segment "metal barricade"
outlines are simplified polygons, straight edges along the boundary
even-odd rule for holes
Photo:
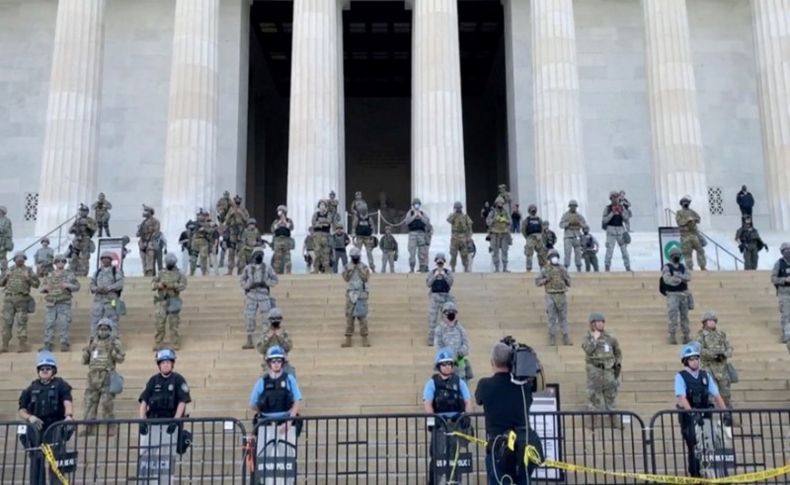
[[[36,455],[36,448],[40,440],[40,436],[36,428],[24,422],[0,422],[0,443],[2,447],[2,456],[0,456],[0,484],[19,484],[26,485],[30,483],[30,477],[32,460]]]
[[[53,425],[44,433],[44,442],[50,443],[60,470],[70,483],[142,483],[163,485],[182,483],[246,484],[243,447],[246,430],[240,422],[233,418],[188,418],[180,420],[164,419],[148,420],[63,421]]]
[[[657,413],[650,421],[652,464],[653,472],[658,474],[720,478],[739,474],[764,471],[784,466],[790,462],[790,409],[750,409],[712,410],[668,410]],[[790,476],[784,475],[758,481],[760,483],[790,483]]]

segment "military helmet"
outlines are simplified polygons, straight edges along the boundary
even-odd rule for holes
[[[437,252],[434,258],[434,262],[437,262],[441,260],[442,262],[446,262],[446,257],[444,253],[442,252]]]
[[[283,213],[287,213],[288,211],[287,207],[284,205],[280,205],[277,207],[277,211],[279,212],[282,211]]]
[[[153,208],[144,204],[142,205],[143,211],[144,212],[150,212],[150,213],[152,216],[155,212]]]
[[[685,345],[684,345],[680,352],[681,363],[685,364],[687,359],[700,356],[700,345],[697,341],[692,341]]]
[[[689,202],[690,204],[691,200],[692,200],[690,195],[684,195],[680,200],[680,204],[681,204],[685,201]]]
[[[101,191],[98,195],[98,198],[101,199],[105,198],[107,196],[102,192]]]
[[[168,253],[166,257],[165,255],[164,261],[166,265],[169,264],[177,264],[178,260],[177,256],[176,255],[172,253]]]
[[[503,197],[499,196],[497,196],[494,202],[495,205],[504,205],[505,201]]]
[[[534,204],[529,204],[528,208],[528,212],[533,211],[537,211],[537,206]]]
[[[105,326],[112,330],[114,326],[114,322],[109,318],[104,317],[100,319],[97,323],[96,327],[97,329],[100,327]]]
[[[335,230],[340,229],[340,230],[344,230],[344,225],[342,224],[336,224],[335,226]]]
[[[6,213],[7,215],[7,207],[5,206],[0,206],[0,212],[5,215]]]
[[[601,321],[605,322],[605,317],[603,313],[597,312],[591,312],[589,316],[589,320],[588,318],[589,323],[592,323],[596,321]]]
[[[273,359],[279,359],[286,360],[286,354],[283,348],[280,345],[276,345],[269,348],[266,353],[265,359],[267,362]]]
[[[251,254],[253,256],[259,253],[264,254],[265,254],[265,250],[263,246],[258,246],[254,248]]]
[[[455,366],[455,351],[451,348],[448,347],[440,349],[436,354],[435,359],[435,367],[437,370],[442,363],[451,363]]]
[[[443,304],[442,308],[442,312],[445,313],[449,313],[453,312],[457,313],[458,311],[456,304],[452,301],[448,301]]]
[[[541,223],[543,227],[549,227],[550,223],[548,220],[543,220],[542,223]]]
[[[328,207],[326,200],[323,199],[319,200],[316,207],[320,209],[322,205],[326,208]]]
[[[615,198],[620,196],[619,192],[615,191],[610,191],[609,197],[611,198]]]
[[[41,243],[45,243],[49,244],[50,243],[50,239],[47,237],[43,237],[40,241]]]
[[[106,258],[113,259],[114,255],[112,252],[108,251],[103,251],[100,255],[100,260]]]
[[[559,257],[559,251],[555,248],[553,248],[548,251],[547,256],[550,257],[553,255],[555,255]]]
[[[784,252],[788,250],[790,250],[790,242],[785,242],[781,244],[780,248],[780,252]]]
[[[170,361],[174,364],[176,360],[176,356],[175,351],[169,348],[165,348],[158,351],[155,358],[158,365],[163,361]]]
[[[421,200],[420,199],[415,197],[412,201],[412,205],[419,204],[421,204]]]
[[[226,190],[226,191],[223,192],[223,197],[225,198],[229,198],[230,196],[230,192]]]
[[[682,255],[682,253],[681,249],[677,246],[674,246],[670,249],[669,254],[670,257],[676,255]]]
[[[63,254],[56,254],[53,261],[54,263],[61,262],[67,262],[67,259],[65,255]]]
[[[241,202],[242,201],[242,197],[238,194],[236,194],[233,199],[237,204]]]
[[[453,208],[456,209],[462,209],[463,206],[461,202],[460,201],[456,201],[455,203],[454,201]]]
[[[129,244],[130,240],[129,236],[125,235],[121,237],[122,242],[124,245]]]
[[[330,198],[332,196],[336,196],[336,194],[334,190],[330,190],[329,194]]]
[[[257,224],[257,220],[254,218],[249,218],[247,222],[247,225],[251,225],[249,224],[255,225]]]
[[[500,189],[508,190],[507,189],[507,185],[505,184],[501,184],[497,187]]]
[[[360,191],[355,191],[355,197],[360,197],[362,196],[362,192]]]
[[[571,207],[578,207],[579,204],[578,204],[577,200],[573,199],[572,199],[568,202],[568,206]]]
[[[24,251],[18,251],[14,253],[14,255],[13,259],[16,260],[20,258],[27,260],[27,257]]]
[[[48,351],[42,351],[37,354],[36,359],[36,370],[43,366],[49,366],[57,369],[58,365],[57,361],[55,357],[52,352]]]
[[[709,320],[714,320],[712,321],[718,322],[718,318],[716,313],[713,311],[708,311],[703,314],[703,315],[700,322],[704,323]]]
[[[360,249],[356,247],[353,247],[349,249],[349,256],[353,257],[360,256],[361,256],[361,254]]]
[[[268,315],[268,319],[271,320],[280,320],[284,317],[283,316],[281,309],[278,307],[274,307],[269,310]]]
[[[78,209],[79,212],[81,213],[85,213],[89,212],[89,207],[86,205],[82,203],[81,203]]]

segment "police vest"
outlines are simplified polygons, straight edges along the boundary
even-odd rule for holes
[[[48,421],[62,414],[61,405],[58,396],[58,378],[53,378],[49,383],[45,384],[38,380],[34,381],[29,388],[30,392],[30,405],[29,412],[38,417],[44,421]]]
[[[433,282],[431,286],[431,293],[449,293],[450,289],[450,286],[448,282],[445,278],[440,279],[436,278]]]
[[[687,371],[684,370],[679,373],[686,385],[686,397],[692,409],[705,409],[713,407],[709,401],[708,392],[708,385],[709,377],[705,370],[699,370],[697,379]]]
[[[358,236],[371,236],[373,232],[371,222],[369,216],[365,218],[360,218],[357,223],[355,234]]]
[[[787,263],[784,258],[779,258],[779,267],[777,277],[783,279],[788,276],[788,269],[790,268],[790,264]],[[784,282],[774,286],[790,286],[790,283]]]
[[[664,288],[666,292],[680,292],[687,291],[688,285],[686,281],[684,281],[679,284],[674,286],[673,285],[663,284]],[[680,264],[677,270],[679,273],[684,274],[685,272],[685,266],[682,264]],[[675,270],[672,265],[668,264],[668,267],[672,276],[674,276]],[[663,278],[660,280],[663,282]]]
[[[525,221],[525,231],[528,236],[534,234],[538,234],[542,232],[542,222],[540,218],[536,216],[528,216]]]
[[[289,237],[291,236],[291,232],[287,225],[279,225],[275,228],[274,232],[274,236],[277,237]]]
[[[416,231],[425,232],[426,228],[426,226],[425,222],[421,219],[415,219],[409,223],[408,226],[409,231]]]
[[[284,372],[277,378],[272,378],[268,375],[263,377],[263,391],[259,397],[257,403],[258,410],[262,413],[272,413],[285,412],[290,410],[294,403],[293,394],[288,383],[288,374]]]
[[[171,374],[171,378],[165,379],[160,376],[155,385],[148,403],[149,409],[147,418],[165,418],[174,416],[178,405],[177,398],[177,391],[176,386],[179,384],[175,377],[175,374]]]
[[[435,389],[433,404],[434,413],[464,412],[465,408],[465,403],[460,388],[460,378],[454,374],[448,379],[443,379],[436,373],[432,378],[434,383]]]
[[[611,217],[611,218],[607,224],[607,226],[611,226],[622,227],[624,223],[624,220],[621,214],[616,214]],[[612,208],[612,205],[608,205],[610,212]]]

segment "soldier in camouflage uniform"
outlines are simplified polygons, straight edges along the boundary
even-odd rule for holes
[[[459,201],[454,202],[454,212],[447,217],[447,221],[451,227],[450,256],[450,264],[452,272],[456,271],[457,256],[460,252],[464,272],[470,272],[469,264],[468,241],[473,237],[473,221],[467,214],[463,212],[463,204]]]
[[[356,230],[356,227],[360,210],[364,207],[367,209],[368,206],[366,202],[362,197],[362,193],[359,191],[355,192],[354,200],[351,202],[349,212],[352,216],[351,233],[354,234]]]
[[[734,350],[727,337],[726,333],[717,329],[718,319],[715,312],[709,311],[704,313],[701,320],[702,328],[698,333],[696,340],[700,343],[701,366],[714,376],[715,380],[719,387],[720,394],[727,407],[731,407],[731,386],[730,375],[728,371],[728,361],[732,356]]]
[[[697,252],[697,260],[701,270],[706,271],[706,259],[704,247],[706,244],[704,237],[700,233],[697,227],[701,220],[700,215],[690,208],[691,197],[687,195],[680,200],[681,209],[676,212],[676,222],[680,230],[682,253],[686,264],[689,270],[694,270],[693,251]]]
[[[498,193],[497,197],[501,197],[503,201],[503,207],[508,214],[512,214],[513,209],[512,204],[512,197],[510,193],[506,184],[500,184],[498,187]]]
[[[224,191],[222,196],[216,203],[215,208],[217,216],[217,219],[220,224],[224,224],[226,216],[231,206],[230,191]]]
[[[458,310],[454,301],[446,301],[442,307],[442,323],[436,328],[433,344],[435,348],[442,349],[447,348],[452,349],[456,358],[456,362],[455,371],[461,379],[471,380],[473,374],[471,368],[468,358],[470,351],[470,345],[468,336],[466,331],[460,323],[458,319]]]
[[[546,311],[548,319],[549,345],[556,345],[556,329],[558,322],[563,336],[563,345],[572,345],[569,335],[569,328],[567,318],[567,304],[566,293],[571,284],[571,280],[567,270],[559,265],[559,253],[555,248],[548,252],[549,263],[542,268],[540,273],[535,279],[536,286],[543,286],[546,292],[545,299]]]
[[[412,207],[408,212],[402,224],[407,225],[409,232],[408,244],[410,272],[414,272],[416,262],[419,261],[419,272],[428,272],[428,260],[431,236],[432,230],[429,217],[425,212],[421,210],[421,203],[420,199],[416,198],[412,202]]]
[[[201,208],[197,213],[197,224],[190,243],[190,276],[194,276],[198,263],[200,267],[202,275],[207,275],[209,267],[209,254],[213,241],[214,225],[208,213]]]
[[[358,248],[354,247],[349,250],[350,260],[342,274],[344,280],[347,284],[345,313],[346,321],[345,338],[340,347],[346,348],[352,346],[352,339],[355,329],[355,321],[359,320],[360,334],[363,347],[370,347],[368,336],[368,302],[369,296],[368,283],[370,276],[370,270],[361,260],[361,254]]]
[[[768,250],[768,246],[763,241],[758,231],[753,226],[752,218],[748,216],[743,217],[742,227],[737,230],[735,235],[735,239],[739,244],[739,249],[744,257],[744,270],[756,270],[759,262],[759,251],[762,249]]]
[[[27,343],[27,333],[28,313],[34,312],[34,301],[30,294],[31,288],[39,288],[40,280],[33,270],[25,264],[27,258],[24,252],[19,251],[14,256],[14,265],[0,275],[0,287],[5,287],[5,295],[3,305],[3,316],[4,322],[2,334],[2,347],[0,347],[0,353],[8,352],[14,323],[16,320],[17,326],[18,352],[28,352],[30,349]]]
[[[106,232],[106,237],[111,237],[109,228],[110,212],[109,212],[112,208],[112,204],[106,199],[105,193],[98,193],[98,200],[91,205],[94,212],[94,216],[98,226],[98,237],[102,237],[104,232]]]
[[[580,240],[582,227],[587,225],[585,218],[577,212],[578,204],[577,200],[570,200],[568,205],[569,210],[564,213],[559,224],[560,228],[564,230],[564,265],[565,269],[569,269],[571,262],[571,253],[573,250],[577,271],[581,271],[582,254]]]
[[[261,237],[260,232],[257,227],[257,221],[253,218],[249,218],[247,221],[247,226],[242,233],[239,242],[237,256],[237,266],[239,271],[242,271],[250,262],[253,250],[257,247],[261,245]]]
[[[120,267],[117,267],[112,264],[113,258],[113,253],[104,251],[100,256],[100,266],[95,273],[90,282],[90,291],[94,295],[94,299],[91,311],[91,335],[95,334],[96,326],[99,320],[106,317],[113,321],[114,328],[118,327],[119,315],[119,305],[120,295],[123,289],[124,283],[124,275]]]
[[[397,241],[392,234],[392,230],[391,226],[385,226],[385,233],[381,238],[379,245],[382,252],[382,272],[387,273],[387,266],[389,265],[391,273],[394,273],[394,264],[398,257],[398,245]]]
[[[37,274],[40,278],[45,276],[53,270],[54,258],[54,251],[50,246],[50,241],[47,237],[41,238],[41,247],[36,252],[34,256],[34,262],[36,266],[36,270]]]
[[[622,360],[622,353],[617,339],[605,331],[605,318],[602,313],[594,312],[589,317],[590,331],[585,337],[581,346],[585,353],[586,373],[587,379],[586,390],[590,411],[612,411],[616,410],[615,402],[619,385]],[[623,423],[612,415],[612,425],[621,429]]]
[[[179,331],[180,321],[180,314],[183,304],[180,295],[187,287],[187,277],[177,268],[177,257],[173,254],[168,254],[165,259],[165,269],[152,279],[152,290],[156,292],[153,303],[156,307],[155,318],[155,342],[153,350],[157,351],[164,348],[163,343],[166,333],[166,328],[169,322],[172,344],[169,348],[179,350],[181,343],[181,339]]]
[[[7,208],[4,206],[0,206],[0,271],[4,272],[8,269],[7,254],[8,252],[13,250],[14,246],[13,241],[13,236],[12,223],[7,217]]]
[[[77,217],[68,232],[73,235],[71,260],[69,266],[77,276],[87,276],[89,271],[90,257],[95,248],[91,238],[97,232],[97,225],[95,220],[89,216],[89,208],[85,205],[81,203]]]
[[[330,240],[333,251],[333,271],[337,273],[341,271],[341,262],[344,270],[348,263],[347,247],[351,241],[342,224],[339,223],[334,226],[335,231]]]
[[[290,274],[292,269],[291,254],[291,249],[293,249],[293,240],[291,234],[294,228],[294,224],[292,220],[287,217],[287,207],[281,204],[277,209],[277,219],[271,224],[271,231],[273,235],[273,250],[272,265],[276,274]]]
[[[274,307],[269,310],[268,315],[268,327],[262,334],[260,341],[256,344],[256,349],[265,357],[269,349],[274,346],[279,346],[288,354],[292,348],[292,341],[287,331],[282,326],[283,315],[279,307]],[[284,370],[293,376],[293,369],[287,362],[284,366]],[[267,369],[265,358],[262,366]]]
[[[331,252],[333,249],[330,244],[330,232],[333,224],[328,210],[326,201],[322,200],[318,204],[318,210],[313,214],[311,225],[314,231],[313,240],[315,255],[312,273],[329,273],[331,270]]]
[[[785,242],[781,244],[780,249],[782,256],[774,265],[771,276],[771,281],[776,288],[779,303],[780,319],[780,328],[781,338],[783,342],[789,344],[788,350],[790,350],[790,242]]]
[[[250,263],[245,266],[240,277],[240,284],[245,292],[245,306],[244,313],[247,337],[242,349],[254,349],[253,338],[257,325],[257,314],[266,314],[277,305],[270,293],[270,288],[278,284],[278,278],[271,268],[264,263],[264,248],[258,247],[253,250]],[[266,322],[263,322],[263,331],[267,330]]]
[[[557,242],[557,238],[556,233],[550,229],[550,223],[546,220],[542,220],[542,228],[541,239],[543,254],[543,261],[541,265],[541,255],[539,251],[538,255],[539,263],[541,267],[545,265],[548,261],[548,251],[555,248]]]
[[[336,193],[330,190],[328,198],[326,201],[327,203],[327,209],[330,219],[332,222],[332,231],[339,225],[343,226],[344,222],[341,217],[338,211],[339,203],[336,197]]]
[[[599,267],[597,255],[599,248],[598,242],[593,235],[589,232],[589,227],[584,225],[582,235],[580,238],[580,242],[582,249],[586,272],[590,272],[592,267],[595,272],[599,272]]]
[[[151,277],[155,275],[155,255],[158,244],[158,237],[161,231],[160,222],[154,216],[154,209],[143,204],[143,220],[139,226],[137,233],[140,258],[144,272],[144,276]]]
[[[124,361],[125,355],[120,341],[115,332],[112,320],[103,317],[98,323],[95,337],[90,338],[88,345],[82,351],[82,363],[89,367],[84,400],[84,420],[96,420],[99,406],[101,407],[101,419],[115,419],[114,412],[114,401],[115,395],[110,393],[110,374],[115,370],[116,366]],[[95,425],[88,425],[85,429],[84,435],[88,436],[96,433]],[[112,425],[108,429],[108,434],[112,436],[116,431],[116,426]]]
[[[687,285],[691,279],[691,274],[681,262],[681,249],[674,246],[669,252],[670,260],[662,269],[662,279],[665,286],[665,294],[667,302],[668,326],[668,344],[677,345],[676,332],[679,321],[682,331],[684,344],[690,342],[688,312],[693,306],[693,301]]]
[[[531,203],[528,207],[528,215],[522,222],[521,227],[521,231],[526,241],[524,251],[526,258],[526,270],[531,272],[533,265],[533,255],[537,252],[538,267],[545,265],[546,259],[546,252],[541,239],[543,228],[543,223],[541,219],[537,214],[537,206]]]
[[[434,346],[435,330],[444,304],[449,301],[455,302],[455,298],[450,293],[454,281],[454,277],[452,272],[444,266],[446,261],[444,253],[437,253],[434,260],[436,264],[435,268],[429,272],[426,278],[426,285],[429,289],[429,297],[427,317],[428,334],[427,341],[428,346]]]
[[[242,198],[238,195],[236,195],[226,215],[225,222],[225,227],[223,236],[225,245],[228,252],[227,266],[228,270],[227,275],[233,275],[233,269],[237,267],[236,260],[236,254],[240,248],[241,238],[250,217],[248,212],[242,205]],[[244,264],[238,266],[237,274],[240,274]]]
[[[501,258],[502,271],[507,273],[508,255],[509,247],[512,243],[511,228],[512,222],[511,215],[506,208],[505,199],[500,195],[495,200],[493,209],[489,213],[486,220],[494,269],[495,273],[500,271],[500,260]]]
[[[44,277],[41,291],[45,296],[47,311],[45,319],[44,342],[42,350],[53,351],[54,330],[57,322],[59,328],[60,336],[60,350],[65,352],[70,350],[70,328],[72,321],[72,294],[80,290],[81,285],[72,271],[65,269],[66,259],[64,255],[58,255],[54,257],[55,269],[48,275]]]
[[[627,248],[628,243],[630,240],[627,229],[630,219],[630,210],[622,204],[622,199],[619,192],[613,191],[610,194],[610,204],[605,207],[602,218],[602,226],[606,233],[605,271],[609,272],[611,267],[611,262],[614,249],[615,243],[619,246],[624,265],[626,271],[630,271],[630,257]]]
[[[376,246],[376,239],[374,235],[374,223],[368,211],[367,205],[359,204],[357,210],[356,226],[355,226],[353,243],[358,249],[365,248],[368,266],[372,272],[375,272],[375,262],[373,256],[373,250]]]

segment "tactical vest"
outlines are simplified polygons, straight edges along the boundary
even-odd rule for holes
[[[548,264],[544,269],[547,279],[546,285],[545,285],[547,293],[564,293],[566,290],[566,285],[560,265],[554,265]]]
[[[30,295],[30,277],[33,273],[32,269],[26,266],[20,268],[15,265],[8,270],[8,277],[6,285],[6,295]]]
[[[578,213],[572,212],[568,212],[567,215],[568,215],[567,222],[566,230],[581,230],[581,219]]]
[[[392,235],[386,235],[381,238],[379,244],[380,250],[394,250],[396,246],[396,241]]]
[[[165,418],[174,416],[178,406],[175,374],[171,374],[169,378],[165,380],[160,377],[159,381],[155,385],[148,404],[149,408],[148,415],[149,418]]]
[[[264,390],[258,398],[257,405],[259,412],[264,413],[272,413],[285,412],[291,409],[294,403],[293,394],[288,383],[288,374],[284,372],[277,378],[272,378],[268,375],[263,377],[263,386]]]
[[[683,292],[688,290],[688,285],[686,281],[684,281],[679,284],[674,286],[670,285],[664,284],[666,292]],[[685,274],[685,267],[683,264],[679,264],[677,271],[681,274]],[[671,264],[667,264],[671,275],[674,276],[675,268]]]
[[[594,247],[594,239],[592,235],[588,234],[586,235],[582,235],[580,240],[582,248],[586,249],[587,250],[592,250]]]
[[[426,226],[425,222],[421,219],[415,219],[409,223],[408,226],[409,231],[412,232],[416,231],[421,232],[425,232],[426,228]]]
[[[58,303],[68,301],[72,299],[71,291],[63,288],[61,288],[61,284],[68,281],[70,275],[68,270],[59,271],[54,271],[47,276],[46,284],[51,285],[52,288],[48,291],[45,297],[45,300],[50,303]]]
[[[541,219],[537,216],[529,216],[524,220],[525,227],[525,231],[527,236],[534,234],[538,234],[542,232],[542,223]]]
[[[611,217],[611,218],[607,224],[607,226],[611,226],[622,227],[624,223],[624,220],[621,214],[616,214]],[[609,208],[611,212],[612,206],[612,205],[607,206],[609,207]]]
[[[465,403],[460,388],[460,378],[454,374],[448,379],[442,379],[437,373],[432,378],[435,386],[435,390],[433,402],[434,413],[439,413],[462,412],[465,410]]]
[[[471,228],[467,220],[467,217],[462,213],[456,213],[453,218],[451,228],[453,234],[466,234],[471,232]]]
[[[113,346],[113,337],[109,337],[104,339],[97,338],[93,340],[93,343],[90,347],[90,353],[89,370],[95,370],[108,371],[115,368],[115,363],[111,353]]]
[[[331,220],[328,214],[324,215],[317,213],[316,217],[316,221],[313,227],[314,231],[319,232],[328,233],[330,232]]]
[[[371,236],[373,232],[370,218],[369,216],[364,218],[360,217],[358,220],[355,232],[356,235],[366,237]]]
[[[278,224],[280,225],[277,225],[273,233],[275,237],[290,237],[291,235],[291,231],[286,223],[286,225]]]
[[[494,215],[492,220],[491,229],[494,232],[509,232],[510,228],[510,223],[507,216],[507,213],[503,210],[494,209]]]
[[[708,376],[705,370],[699,370],[697,379],[688,371],[684,370],[679,373],[686,385],[686,397],[692,409],[707,409],[713,407],[709,401],[708,390]]]
[[[779,269],[777,275],[780,278],[786,278],[788,275],[788,268],[790,268],[790,263],[787,263],[784,258],[780,258],[779,263]],[[786,282],[779,285],[780,286],[789,286],[790,284]]]
[[[48,384],[44,384],[39,380],[34,381],[29,388],[31,397],[30,404],[30,412],[44,421],[59,414],[60,410],[60,405],[58,397],[58,389],[57,378],[53,378]]]
[[[449,293],[450,289],[450,286],[448,282],[445,278],[440,279],[436,278],[433,282],[431,286],[431,293]]]
[[[243,245],[250,247],[255,247],[259,244],[260,238],[260,232],[256,229],[251,230],[245,230],[243,234]]]

